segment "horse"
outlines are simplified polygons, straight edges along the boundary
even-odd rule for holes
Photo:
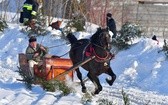
[[[95,91],[91,93],[94,94],[92,95],[99,94],[100,91],[102,91],[102,87],[99,80],[98,76],[102,74],[103,73],[108,74],[111,78],[112,79],[106,78],[106,81],[111,87],[116,78],[116,76],[110,66],[110,61],[113,57],[114,59],[114,54],[110,53],[111,46],[110,42],[111,44],[112,39],[110,34],[109,33],[108,29],[106,29],[98,28],[96,32],[92,35],[90,39],[83,39],[77,40],[77,39],[72,33],[68,33],[67,38],[69,41],[71,45],[70,51],[69,54],[71,60],[74,65],[81,61],[82,61],[89,57],[94,56],[96,58],[88,62],[81,66],[83,68],[88,71],[87,77],[92,81],[95,86]],[[82,74],[79,69],[79,68],[76,69],[77,77],[79,78],[82,89],[82,92],[85,93],[87,92],[85,84],[82,78]]]

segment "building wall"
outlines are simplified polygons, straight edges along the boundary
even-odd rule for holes
[[[156,35],[162,37],[167,38],[168,34],[168,24],[167,26],[168,20],[168,1],[163,2],[152,0],[155,2],[149,2],[149,1],[146,3],[137,3],[136,5],[132,4],[126,4],[122,7],[124,7],[123,12],[123,24],[126,21],[134,22],[140,25],[141,26],[145,36],[151,36]]]
[[[164,0],[142,0],[149,2],[146,4],[140,4],[139,1],[141,0],[126,0],[125,2],[121,1],[122,2],[118,3],[113,2],[111,5],[112,8],[109,8],[109,11],[113,14],[113,18],[116,20],[117,30],[120,30],[122,25],[126,22],[131,22],[136,23],[141,26],[143,33],[144,31],[143,35],[149,37],[155,35],[166,38],[168,37],[168,1]],[[156,2],[160,2],[160,4],[154,4]],[[152,3],[153,1],[154,3]]]

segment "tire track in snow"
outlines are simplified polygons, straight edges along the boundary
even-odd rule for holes
[[[58,100],[57,99],[54,94],[48,92],[43,94],[42,94],[37,98],[39,99],[37,99],[33,102],[31,103],[34,105],[54,105],[52,104],[56,101],[54,100]]]

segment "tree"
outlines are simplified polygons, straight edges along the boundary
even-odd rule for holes
[[[112,45],[115,46],[120,50],[128,48],[131,44],[128,43],[134,39],[134,38],[141,37],[141,33],[142,33],[141,29],[138,25],[134,23],[126,22],[121,28],[120,32],[119,30],[119,35],[117,35],[116,40],[113,40]]]

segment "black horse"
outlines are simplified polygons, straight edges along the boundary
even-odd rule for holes
[[[88,75],[87,73],[88,78],[92,81],[95,86],[95,90],[93,94],[98,94],[102,89],[98,76],[103,73],[105,73],[111,76],[111,80],[106,78],[107,83],[111,86],[115,80],[116,79],[116,75],[113,72],[110,66],[110,61],[114,56],[114,55],[110,53],[111,43],[111,39],[112,39],[107,29],[103,29],[99,28],[98,29],[95,34],[93,34],[89,41],[89,39],[83,39],[77,40],[77,38],[71,33],[68,34],[67,37],[70,43],[71,43],[70,55],[71,61],[72,59],[73,64],[75,64],[86,59],[87,58],[93,56],[95,56],[95,59],[92,60],[81,66],[83,68],[88,71]],[[86,88],[82,78],[82,75],[79,69],[80,68],[76,69],[77,75],[77,76],[81,82],[82,90],[82,92],[86,93]]]

